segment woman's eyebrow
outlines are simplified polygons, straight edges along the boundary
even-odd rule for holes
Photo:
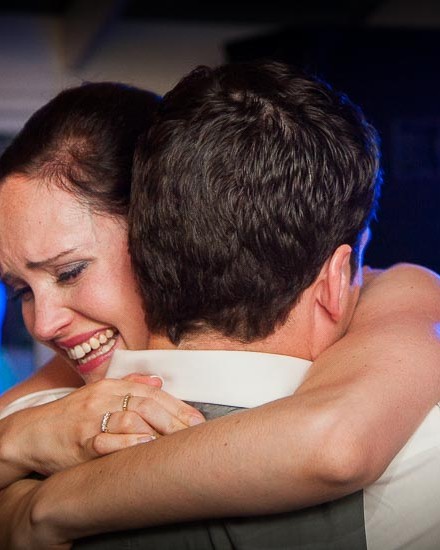
[[[29,269],[35,269],[50,266],[54,263],[66,256],[71,254],[77,250],[77,248],[71,248],[60,253],[52,257],[39,261],[27,261],[25,266]],[[10,285],[14,282],[22,280],[11,272],[7,271],[3,272],[0,268],[0,281],[4,282],[5,284]]]
[[[77,250],[77,248],[73,248],[64,251],[52,257],[39,261],[27,261],[25,266],[29,269],[35,269],[49,266],[66,256],[69,255]]]

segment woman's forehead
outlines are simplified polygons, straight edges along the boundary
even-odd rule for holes
[[[59,254],[68,249],[91,246],[101,241],[105,242],[119,232],[125,236],[125,228],[108,216],[95,214],[77,199],[73,194],[54,185],[41,185],[23,177],[7,178],[0,188],[0,253],[6,254],[21,251],[21,256],[32,262],[37,262],[44,258]]]
[[[0,189],[0,224],[3,226],[19,224],[22,229],[27,225],[31,228],[41,226],[53,227],[53,230],[66,224],[76,223],[80,221],[85,221],[91,217],[91,212],[70,193],[54,185],[40,184],[40,181],[19,176],[6,178]]]

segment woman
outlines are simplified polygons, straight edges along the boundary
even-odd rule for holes
[[[201,501],[206,500],[203,505],[208,513],[237,513],[237,504],[243,506],[244,501],[248,498],[249,511],[253,513],[265,511],[268,506],[271,510],[307,504],[323,498],[332,498],[348,492],[379,475],[387,463],[438,398],[438,389],[435,378],[431,376],[434,371],[434,364],[439,359],[433,354],[425,357],[423,375],[418,368],[418,393],[416,397],[417,405],[410,408],[404,408],[414,397],[414,392],[401,387],[397,384],[402,378],[415,375],[414,361],[407,358],[403,365],[400,361],[407,352],[414,352],[410,345],[402,352],[402,356],[388,355],[384,358],[388,368],[381,370],[374,365],[366,372],[359,373],[359,365],[376,361],[376,354],[385,340],[389,347],[400,341],[401,334],[408,334],[413,327],[408,320],[406,325],[400,318],[397,325],[401,333],[396,335],[391,329],[396,322],[389,310],[380,317],[377,307],[379,300],[386,301],[383,294],[385,288],[392,293],[391,304],[396,298],[402,302],[403,295],[407,301],[405,307],[394,305],[397,315],[404,313],[407,319],[413,314],[417,323],[416,335],[431,326],[433,313],[438,311],[438,296],[433,294],[436,284],[429,274],[407,268],[400,268],[376,279],[367,286],[358,317],[354,321],[354,328],[348,332],[346,339],[341,340],[333,350],[329,350],[314,366],[314,371],[298,395],[277,405],[273,404],[257,411],[247,411],[244,425],[234,427],[235,421],[230,419],[223,419],[210,427],[200,427],[191,434],[182,433],[163,440],[168,452],[161,462],[165,468],[171,469],[180,459],[170,450],[174,443],[181,449],[179,445],[188,437],[191,441],[192,451],[202,453],[210,447],[206,439],[198,436],[206,428],[207,433],[214,437],[221,437],[222,433],[234,439],[233,449],[240,449],[240,462],[245,460],[243,453],[250,452],[253,458],[258,457],[260,452],[262,457],[267,456],[268,448],[277,460],[292,462],[291,456],[279,457],[274,453],[275,445],[268,444],[270,438],[275,436],[274,444],[281,439],[280,433],[284,428],[289,437],[283,441],[291,441],[294,451],[303,440],[302,427],[311,427],[306,422],[308,410],[320,406],[320,401],[329,398],[325,393],[331,393],[336,383],[336,396],[332,394],[327,411],[328,428],[335,440],[337,449],[329,445],[328,454],[319,453],[321,461],[316,460],[316,468],[310,469],[311,456],[298,453],[296,463],[297,473],[309,473],[304,478],[298,477],[298,485],[292,488],[297,494],[297,501],[293,504],[287,498],[285,490],[277,494],[278,484],[282,478],[285,486],[285,471],[291,475],[291,470],[280,471],[280,479],[261,479],[261,471],[260,464],[265,461],[254,460],[254,464],[258,471],[240,472],[238,480],[236,475],[234,483],[234,453],[219,457],[221,467],[231,463],[233,469],[219,480],[210,475],[211,470],[206,471],[202,467],[195,473],[193,467],[185,465],[185,455],[181,456],[183,463],[177,469],[180,475],[197,477],[198,485],[211,486],[208,491],[197,491],[199,500],[193,499],[193,506],[185,509],[170,506],[166,511],[167,519],[180,519],[200,515],[196,508],[202,505]],[[49,177],[54,175],[54,168],[59,167],[60,159],[54,157],[54,150],[44,158],[52,162],[50,168],[40,172],[36,171],[37,163],[29,161],[27,177],[23,179],[23,168],[0,171],[1,184],[0,191],[0,201],[19,195],[27,209],[17,219],[25,219],[30,210],[30,204],[48,204],[47,210],[54,220],[59,221],[55,213],[67,204],[67,214],[71,216],[70,224],[62,225],[60,233],[63,237],[73,235],[79,240],[68,241],[64,246],[69,251],[79,249],[82,253],[80,259],[74,258],[71,264],[67,253],[68,262],[59,266],[55,262],[41,265],[41,257],[52,259],[48,254],[58,241],[42,238],[47,233],[39,234],[35,230],[36,242],[40,250],[45,251],[44,246],[48,247],[47,253],[34,258],[26,256],[34,251],[34,246],[20,255],[27,260],[14,260],[17,246],[19,245],[19,234],[9,241],[6,235],[0,243],[0,249],[5,250],[10,265],[2,266],[2,273],[6,266],[13,275],[10,279],[24,298],[23,309],[30,308],[27,323],[33,334],[54,346],[57,351],[68,355],[85,376],[103,376],[106,365],[92,357],[93,367],[90,371],[78,364],[78,356],[75,347],[90,339],[88,327],[74,336],[80,336],[79,343],[61,338],[60,335],[65,327],[81,324],[84,317],[90,319],[97,315],[100,323],[96,323],[100,330],[116,331],[120,325],[125,345],[136,347],[143,345],[136,336],[139,327],[137,322],[130,328],[125,329],[125,320],[120,320],[120,307],[125,305],[122,300],[118,302],[118,307],[111,311],[111,315],[101,319],[99,310],[83,310],[85,301],[93,290],[88,285],[89,270],[96,264],[96,257],[113,246],[117,232],[112,218],[100,212],[101,224],[96,218],[96,203],[90,201],[90,196],[85,195],[83,188],[73,187],[74,181],[80,179],[70,167],[71,160],[78,160],[78,153],[88,149],[84,135],[82,135],[81,147],[77,149],[76,155],[66,154],[66,147],[57,147],[63,155],[62,166],[69,166],[69,178],[58,178],[55,182],[62,187],[52,186],[53,181],[42,180],[49,185],[36,186],[38,190],[27,203],[27,185],[36,179],[36,175]],[[61,426],[68,422],[74,411],[76,400],[81,404],[81,393],[86,393],[81,389],[61,402],[53,403],[37,410],[18,413],[8,426],[6,432],[17,434],[19,425],[24,423],[24,419],[36,414],[38,421],[38,430],[49,432],[45,425],[49,417],[64,414],[59,421]],[[365,441],[373,440],[372,434],[376,435],[378,426],[382,427],[383,433],[375,441],[377,448],[367,467],[365,457],[360,458],[352,449],[352,433],[356,433],[353,424],[358,428],[359,438]],[[120,407],[123,397],[127,392],[128,386],[122,386],[122,390],[116,399],[114,395],[108,398],[109,406],[103,407],[104,400],[100,401],[99,418],[94,418],[94,433],[99,432],[100,420],[103,410],[116,410]],[[351,400],[355,397],[362,397],[364,391],[369,397],[369,402],[360,400],[356,414],[352,414],[351,421],[347,423],[346,402],[339,394],[349,395]],[[82,453],[80,457],[70,458],[63,465],[59,459],[57,467],[74,464],[93,454],[93,449],[80,441]],[[110,442],[113,434],[100,434],[94,441],[102,453],[112,450]],[[247,496],[238,502],[229,498],[237,493],[237,485],[246,484],[246,475],[251,482],[247,487]],[[329,459],[337,450],[342,466],[334,461],[321,477],[315,473]],[[75,232],[75,225],[86,229],[86,233],[99,237],[89,242],[81,241],[82,231],[78,237]],[[172,501],[174,493],[165,486],[166,477],[160,476],[161,487],[162,505],[166,494]],[[266,441],[261,441],[261,421],[267,427],[270,420],[271,426],[277,425],[277,433],[264,431],[267,436]],[[418,312],[423,295],[428,290],[433,297],[426,299],[426,316]],[[383,388],[387,381],[390,385],[385,403],[379,391],[371,391],[375,388]],[[39,223],[45,223],[43,211],[38,211],[33,223],[37,230]],[[104,392],[114,392],[118,382],[107,383],[101,387]],[[288,422],[291,412],[299,418],[303,415],[303,422],[295,424]],[[400,422],[396,427],[394,421],[387,425],[387,414],[393,414]],[[83,259],[84,252],[90,245],[93,258]],[[111,428],[112,432],[121,431],[117,417]],[[10,205],[11,210],[2,207],[2,213],[11,215],[17,211]],[[13,486],[5,495],[13,499],[17,495]],[[333,483],[327,482],[326,476],[333,467]],[[158,507],[152,511],[158,521],[161,513],[158,501]],[[93,279],[98,288],[106,281],[102,278]],[[324,394],[316,389],[322,386],[323,379],[327,384]],[[64,128],[71,146],[74,137]],[[38,463],[34,456],[28,463],[28,467]],[[137,398],[131,398],[130,406],[137,406]],[[69,414],[65,413],[67,403],[72,403]],[[154,444],[154,449],[160,449],[161,440]],[[331,367],[339,362],[337,374]],[[105,178],[93,181],[97,187]],[[253,438],[254,444],[251,448],[246,442]],[[137,387],[131,392],[137,397],[139,391]],[[55,258],[64,253],[64,249],[60,252],[56,250]],[[75,432],[72,428],[65,433],[69,436]],[[55,289],[56,298],[48,297]],[[100,238],[109,231],[107,240]],[[88,224],[92,212],[93,224]],[[215,467],[211,457],[210,468]],[[255,494],[260,494],[259,500],[255,500]],[[58,429],[56,434],[49,437],[59,437]],[[118,255],[122,250],[121,245],[117,250]],[[75,418],[75,424],[79,423],[80,418]],[[23,484],[16,490],[21,492]],[[12,451],[7,459],[11,461]],[[344,430],[344,438],[339,436]],[[254,482],[259,477],[259,485]],[[111,296],[109,289],[106,297]],[[425,345],[430,344],[428,337]],[[110,352],[104,351],[103,357]],[[106,267],[102,273],[108,273]],[[324,483],[326,490],[321,490]],[[0,216],[1,225],[4,218]],[[74,351],[76,359],[72,359]],[[350,425],[350,431],[345,430]],[[351,468],[346,469],[351,462]],[[399,410],[403,403],[403,410]],[[90,140],[90,131],[87,136]],[[317,450],[320,444],[318,439]],[[42,268],[42,273],[37,272]],[[217,511],[213,510],[218,505]]]
[[[148,332],[145,327],[143,311],[133,278],[128,255],[125,217],[128,206],[131,159],[136,139],[148,124],[158,100],[147,92],[114,84],[90,84],[61,94],[34,116],[2,158],[2,247],[3,251],[2,276],[16,298],[21,298],[25,323],[33,336],[54,349],[60,357],[69,362],[87,383],[103,378],[114,349],[136,349],[148,347]],[[150,421],[150,425],[134,413],[119,416],[122,423],[130,420],[130,442],[138,442],[137,434],[146,437],[184,427],[202,419],[197,411],[160,391],[157,402],[150,397],[155,393],[147,385],[117,383],[122,396],[130,392],[150,398],[142,404]],[[82,442],[94,435],[102,414],[102,407],[110,408],[112,402],[100,403],[95,414],[83,404],[79,409],[84,416],[81,431]],[[50,473],[70,464],[65,452],[59,463],[45,456],[22,470]],[[65,367],[60,367],[53,384],[65,386],[71,384],[72,376],[68,372],[65,378],[59,378]],[[99,388],[85,388],[75,399],[77,404],[82,392],[86,404],[92,392],[103,393]],[[23,457],[28,453],[21,451],[16,436],[10,439],[14,452]],[[15,477],[8,478],[4,467],[0,478],[3,486]],[[113,431],[118,432],[118,415],[111,422]],[[30,448],[37,449],[46,438],[39,438]],[[88,155],[83,154],[84,140],[88,141]],[[8,440],[3,437],[3,449],[8,453]],[[75,193],[82,193],[80,200],[68,190],[73,187]],[[19,227],[15,220],[21,217],[24,223]],[[18,253],[17,242],[25,245]],[[52,307],[63,301],[63,308]],[[103,399],[96,396],[95,406]],[[35,223],[30,229],[30,215]],[[85,200],[91,209],[83,206]]]

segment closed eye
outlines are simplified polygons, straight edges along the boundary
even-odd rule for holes
[[[74,281],[84,270],[88,264],[87,262],[83,262],[76,265],[70,269],[62,272],[58,275],[57,280],[58,283],[65,283]]]
[[[28,286],[26,286],[19,288],[14,289],[13,287],[9,286],[7,286],[7,294],[8,300],[14,301],[21,300],[26,301],[31,298],[32,292],[31,288]]]

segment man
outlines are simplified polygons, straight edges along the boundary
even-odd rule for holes
[[[145,300],[151,329],[157,334],[165,333],[181,349],[239,350],[287,355],[313,360],[345,333],[359,296],[362,256],[379,191],[380,180],[376,134],[346,97],[340,96],[322,83],[278,64],[255,66],[225,66],[213,71],[204,68],[192,73],[164,101],[159,120],[148,139],[155,147],[136,164],[133,208],[131,224],[131,252]],[[417,540],[418,548],[433,547],[440,538],[440,513],[430,517],[439,493],[429,489],[431,479],[440,472],[439,438],[428,442],[440,418],[435,409],[416,436],[425,441],[411,444],[391,467],[392,475],[404,478],[399,482],[381,482],[365,496],[365,517],[369,547],[384,548]],[[251,535],[253,523],[240,522],[249,547],[285,547],[320,543],[328,547],[362,547],[363,512],[352,499],[329,523],[327,533],[319,518],[320,512],[328,515],[345,501],[310,510],[306,520],[299,514],[290,515],[287,525],[277,531],[267,517]],[[418,508],[424,509],[425,518],[417,518],[412,529],[399,522],[399,514],[416,516]],[[406,469],[414,467],[417,452],[429,457],[428,463],[411,476]],[[248,375],[249,388],[239,387],[243,394],[252,393],[252,376]],[[211,376],[208,359],[197,359]],[[278,356],[263,356],[276,367]],[[251,355],[247,359],[257,371],[257,362]],[[228,352],[222,352],[221,362],[228,363]],[[238,534],[233,546],[241,547]],[[303,532],[303,520],[311,530]],[[386,507],[383,502],[384,490],[387,495]]]
[[[375,133],[355,107],[324,84],[278,65],[252,66],[225,66],[213,71],[202,69],[191,74],[166,98],[156,124],[143,147],[139,147],[131,225],[131,250],[146,302],[149,324],[159,344],[165,334],[182,350],[234,350],[208,353],[202,357],[208,383],[219,363],[236,362],[236,369],[241,370],[236,350],[246,352],[241,362],[256,367],[261,362],[281,372],[287,360],[289,373],[304,372],[304,363],[293,358],[312,360],[344,335],[357,303],[361,281],[361,259],[378,193],[378,156]],[[438,521],[428,513],[437,494],[415,494],[418,485],[412,483],[414,512],[420,507],[427,513],[428,523],[406,532],[401,523],[393,533],[380,498],[376,503],[365,499],[367,531],[365,535],[362,493],[302,512],[255,519],[235,520],[136,533],[145,546],[165,548],[188,542],[200,547],[287,548],[302,544],[316,548],[376,548],[399,546],[417,538],[417,548],[433,548],[438,538]],[[426,445],[425,438],[432,422],[419,438],[429,462],[417,470],[434,477],[437,471],[434,448]],[[403,466],[413,468],[414,447],[398,457]],[[222,395],[215,403],[226,406],[244,406]],[[394,492],[394,485],[385,477],[385,487],[371,493],[376,499],[382,490]],[[201,362],[184,352],[184,368]],[[217,389],[220,393],[232,383],[220,376]],[[407,475],[399,470],[399,462],[392,465],[406,485]],[[252,395],[253,387],[240,387],[242,396]],[[235,413],[236,422],[245,422],[246,412]],[[392,517],[400,500],[392,500],[389,507]],[[131,526],[138,526],[140,512],[135,511]],[[154,371],[160,367],[156,356],[150,354]],[[378,527],[378,520],[384,519],[383,532]],[[174,354],[175,370],[181,358]],[[117,463],[108,458],[102,464]],[[264,376],[257,381],[264,386]],[[137,459],[129,465],[136,468]]]

